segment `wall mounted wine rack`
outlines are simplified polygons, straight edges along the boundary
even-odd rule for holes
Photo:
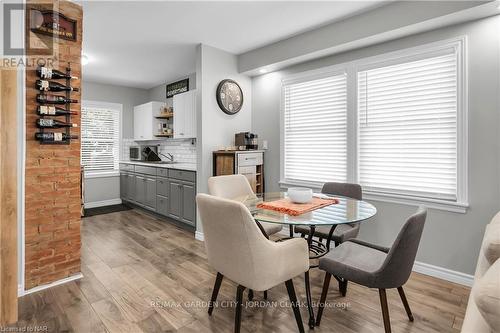
[[[61,141],[47,141],[41,140],[39,144],[60,145],[69,145],[71,142],[71,127],[64,127],[62,133],[66,135],[66,139],[62,139]],[[71,124],[71,105],[70,101],[71,97],[71,90],[66,90],[65,95],[66,101],[64,109],[68,112],[64,115],[66,124]],[[67,76],[65,79],[66,83],[66,87],[71,87],[71,65],[68,61],[68,65],[65,72]],[[38,130],[39,133],[45,133],[49,132],[53,132],[57,128],[50,128],[40,127]],[[47,117],[53,118],[57,115],[43,115],[39,114],[39,119],[44,119]],[[43,104],[37,101],[39,106],[42,105],[50,106],[51,105],[55,107],[55,104],[51,103],[48,101]],[[46,95],[50,94],[50,90],[44,91],[40,90],[40,94]],[[40,79],[49,81],[49,78],[41,78]]]

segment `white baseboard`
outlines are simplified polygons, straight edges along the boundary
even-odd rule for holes
[[[413,271],[416,272],[441,279],[451,282],[463,285],[470,287],[473,285],[474,277],[475,276],[437,266],[425,263],[419,262],[415,262],[413,267]]]
[[[413,271],[419,273],[437,278],[470,287],[473,285],[474,277],[475,276],[437,266],[417,261],[414,264]],[[289,235],[289,230],[288,226],[284,226],[282,230],[277,234],[288,237]],[[197,231],[195,237],[197,239],[203,241],[203,233]],[[332,243],[332,249],[334,246]]]
[[[104,200],[102,201],[88,202],[84,203],[84,208],[86,209],[99,207],[115,205],[123,203],[121,202],[123,201],[119,198],[117,198],[115,199]]]
[[[204,236],[203,232],[197,231],[195,233],[195,239],[200,241],[204,241]]]
[[[18,297],[20,297],[26,295],[44,290],[50,288],[67,283],[73,281],[83,278],[83,273],[79,273],[77,274],[69,277],[53,282],[49,284],[38,286],[28,290],[24,291],[22,289],[18,291]]]

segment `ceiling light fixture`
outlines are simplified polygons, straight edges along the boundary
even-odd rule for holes
[[[87,56],[84,54],[82,54],[81,59],[81,65],[84,66],[88,64],[89,63],[89,59],[88,56]]]
[[[264,74],[268,72],[269,71],[265,68],[261,68],[259,71],[260,74]]]

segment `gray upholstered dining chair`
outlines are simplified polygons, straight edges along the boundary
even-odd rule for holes
[[[256,197],[247,178],[243,175],[237,174],[233,175],[216,176],[208,178],[208,188],[209,194],[219,197],[242,202],[251,197]],[[262,222],[260,225],[265,233],[266,236],[268,237],[281,231],[282,229],[282,225],[275,223],[268,223]]]
[[[347,197],[359,200],[362,200],[362,187],[358,184],[332,182],[328,182],[323,185],[321,192],[325,194],[336,195]],[[335,247],[349,239],[355,238],[358,236],[360,228],[360,223],[350,223],[348,224],[343,224],[335,226],[335,229],[330,240],[334,242]],[[330,242],[328,240],[330,231],[333,226],[317,226],[313,235],[321,240],[326,238],[328,246]],[[310,233],[310,229],[306,226],[295,226],[295,232],[300,233],[302,237]],[[339,279],[339,290],[343,297],[345,296],[347,291],[347,281]]]
[[[416,213],[408,218],[392,246],[388,248],[353,239],[339,245],[335,250],[330,252],[319,261],[319,269],[326,271],[316,323],[319,327],[330,281],[332,275],[371,288],[379,289],[379,294],[384,322],[385,332],[390,333],[391,328],[386,293],[386,289],[397,288],[410,321],[413,321],[413,316],[402,286],[407,282],[412,270],[426,219],[427,211],[421,206]]]
[[[238,284],[235,321],[235,332],[239,332],[241,324],[242,298],[244,289],[250,288],[256,291],[264,291],[285,282],[298,327],[300,332],[304,332],[304,329],[292,279],[304,273],[309,270],[309,254],[307,242],[303,239],[297,238],[279,242],[272,242],[264,236],[256,224],[248,208],[239,202],[204,194],[198,194],[196,199],[204,232],[204,241],[209,264],[218,272],[216,279],[208,312],[211,316],[223,277],[226,277]]]
[[[358,200],[362,200],[362,187],[358,184],[344,183],[328,182],[323,185],[321,192],[325,194],[336,195],[353,198]],[[349,224],[344,224],[336,226],[333,234],[331,240],[333,240],[336,246],[349,239],[357,237],[359,233],[359,223],[351,223]],[[318,226],[315,230],[314,236],[324,239],[328,239],[331,226]],[[300,226],[295,227],[295,232],[302,234],[302,237],[310,232],[309,227]]]

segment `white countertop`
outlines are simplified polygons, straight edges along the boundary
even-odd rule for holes
[[[196,171],[196,164],[190,163],[183,163],[165,164],[153,163],[141,161],[120,161],[119,163],[125,164],[129,164],[146,166],[159,168],[172,169],[176,169],[190,171]]]

